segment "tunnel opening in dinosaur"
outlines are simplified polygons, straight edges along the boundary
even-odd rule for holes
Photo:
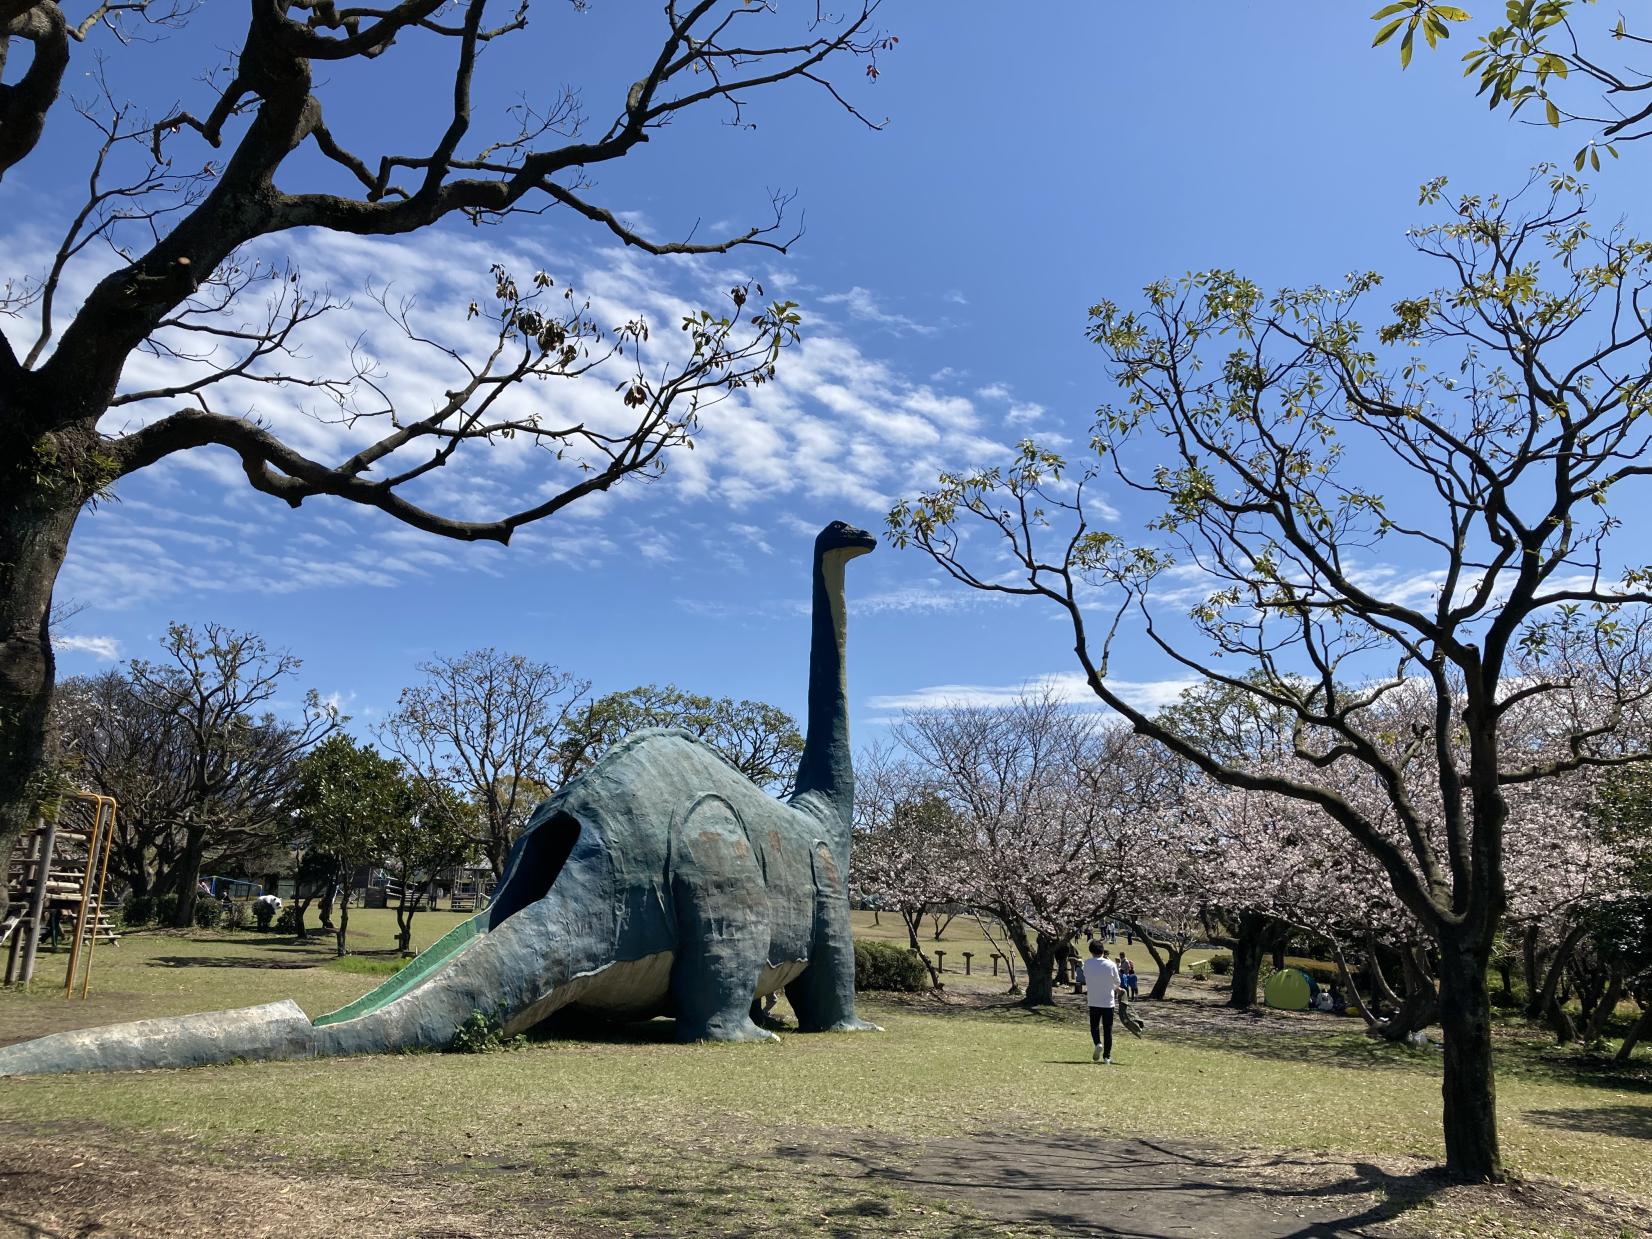
[[[490,930],[495,929],[516,913],[545,897],[559,875],[579,837],[582,824],[571,814],[561,811],[526,833],[519,842],[497,890],[496,899],[490,910],[488,925]]]

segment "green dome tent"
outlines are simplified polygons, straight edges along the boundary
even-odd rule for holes
[[[1266,1005],[1272,1008],[1287,1010],[1305,1010],[1309,1007],[1310,991],[1309,979],[1305,972],[1292,968],[1286,968],[1273,973],[1266,982],[1264,992]]]

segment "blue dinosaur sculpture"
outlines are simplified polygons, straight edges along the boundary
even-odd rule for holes
[[[674,1013],[679,1040],[761,1040],[775,1037],[752,1020],[754,1002],[783,988],[803,1031],[876,1030],[855,1013],[853,952],[846,884],[853,788],[845,676],[844,564],[876,547],[873,536],[837,521],[815,539],[807,732],[795,790],[787,802],[768,797],[713,749],[683,730],[661,729],[634,733],[538,808],[511,853],[493,905],[440,939],[376,991],[312,1023],[293,1002],[70,1031],[0,1049],[0,1075],[183,1066],[446,1046],[473,1012],[498,1017],[507,1035],[531,1028],[558,1010],[571,1009],[624,1020]]]

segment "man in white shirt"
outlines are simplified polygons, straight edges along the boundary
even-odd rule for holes
[[[1113,1024],[1120,981],[1119,969],[1108,957],[1108,951],[1098,939],[1089,943],[1090,958],[1083,963],[1084,979],[1088,998],[1091,1034],[1094,1047],[1091,1060],[1111,1064]]]

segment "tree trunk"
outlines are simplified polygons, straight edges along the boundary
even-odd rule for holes
[[[318,918],[321,929],[328,931],[333,931],[333,907],[339,886],[338,878],[334,876],[329,878],[320,898],[318,913]]]
[[[1534,922],[1527,925],[1522,935],[1522,962],[1527,994],[1525,1012],[1526,1018],[1533,1018],[1541,1008],[1534,1004],[1542,982],[1538,962],[1538,950],[1539,926]]]
[[[1443,1111],[1447,1174],[1457,1182],[1500,1181],[1503,1175],[1497,1130],[1491,1030],[1491,1010],[1487,980],[1490,936],[1459,929],[1439,935],[1440,1020],[1444,1035]]]
[[[1284,942],[1277,942],[1272,948],[1272,963],[1275,971],[1282,971],[1286,966],[1286,951]]]
[[[1241,921],[1237,935],[1231,941],[1231,951],[1233,962],[1229,1007],[1240,1010],[1248,1010],[1256,1004],[1262,961],[1265,949],[1264,935],[1268,918],[1246,913]]]
[[[1638,1041],[1652,1033],[1652,1001],[1643,1008],[1642,1014],[1627,1034],[1613,1061],[1620,1064],[1628,1063]]]
[[[1570,1039],[1563,1035],[1562,1021],[1556,1018],[1558,1012],[1568,1026],[1570,1021],[1559,1008],[1556,996],[1560,983],[1577,943],[1586,934],[1586,926],[1580,923],[1572,926],[1555,949],[1546,974],[1540,982],[1534,976],[1528,979],[1531,988],[1526,1014],[1529,1019],[1547,1018],[1563,1041]],[[1535,951],[1530,957],[1535,961]]]
[[[1070,947],[1071,937],[1056,939],[1034,930],[1029,942],[1027,925],[1007,918],[1000,918],[1025,965],[1026,977],[1025,993],[1020,1005],[1027,1007],[1053,1005],[1055,967],[1058,957]]]
[[[1611,972],[1605,992],[1589,1018],[1585,1034],[1585,1042],[1592,1046],[1598,1044],[1602,1039],[1606,1023],[1612,1016],[1623,995],[1625,986],[1625,978],[1621,967],[1614,967]]]
[[[909,941],[909,949],[916,952],[922,953],[918,932],[922,919],[922,910],[915,913],[902,912],[903,921],[908,931]]]
[[[418,902],[417,894],[410,903],[409,894],[409,876],[404,869],[401,881],[399,898],[396,912],[398,931],[398,950],[403,956],[411,954],[411,929]]]
[[[1020,1005],[1027,1007],[1053,1005],[1055,998],[1055,963],[1064,946],[1038,933],[1035,946],[1030,954],[1024,956],[1027,978],[1025,994]]]
[[[48,629],[53,590],[82,500],[55,504],[22,478],[37,446],[0,439],[0,610],[0,873],[8,866],[17,838],[28,826],[44,791],[51,750],[49,713],[56,668]],[[6,914],[8,894],[0,882],[0,919]]]
[[[1149,1000],[1161,1000],[1165,998],[1174,976],[1179,973],[1184,951],[1171,942],[1157,943],[1146,927],[1138,922],[1137,931],[1156,967],[1156,980],[1149,994]],[[1166,952],[1161,956],[1160,947]]]
[[[173,923],[174,928],[186,928],[193,924],[193,912],[198,889],[200,870],[203,862],[206,828],[203,824],[191,823],[187,830],[185,851],[179,860],[175,875],[177,906]]]
[[[339,904],[339,915],[336,933],[336,955],[342,957],[347,953],[346,946],[346,941],[350,892],[347,884],[341,884],[341,896]]]

